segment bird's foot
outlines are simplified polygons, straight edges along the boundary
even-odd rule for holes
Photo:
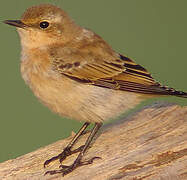
[[[80,161],[82,160],[76,159],[73,164],[69,166],[63,165],[58,166],[62,169],[57,170],[53,170],[49,171],[46,172],[45,175],[48,174],[52,175],[57,174],[62,174],[62,176],[66,176],[65,175],[70,173],[75,169],[78,167],[90,164],[92,164],[95,159],[102,159],[99,157],[94,157],[89,160],[82,162]]]
[[[49,159],[44,162],[44,168],[49,164],[54,161],[58,159],[59,159],[60,163],[63,163],[61,162],[67,158],[65,157],[67,157],[75,153],[80,152],[81,152],[84,147],[84,145],[83,145],[78,148],[74,150],[69,149],[71,148],[66,147],[63,151],[63,152],[58,155],[53,157]]]

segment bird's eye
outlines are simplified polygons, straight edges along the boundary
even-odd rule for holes
[[[42,21],[40,24],[40,28],[45,29],[49,26],[49,23],[46,21]]]

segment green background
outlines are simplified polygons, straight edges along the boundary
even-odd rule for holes
[[[71,15],[75,19],[77,23],[94,31],[103,37],[115,50],[132,58],[138,63],[146,67],[152,74],[154,78],[165,84],[181,90],[187,91],[187,73],[186,69],[187,65],[187,9],[187,0],[91,0],[24,0],[1,0],[0,5],[0,21],[8,19],[18,19],[27,7],[42,3],[52,3],[61,7]],[[64,119],[52,113],[37,100],[25,84],[21,77],[19,69],[20,49],[19,39],[15,29],[0,22],[0,46],[1,50],[0,57],[0,143],[0,161],[4,161],[24,154],[68,136],[69,136],[72,130],[77,131],[81,124],[75,121]],[[159,99],[177,103],[181,105],[187,105],[187,100],[181,98],[169,97]]]

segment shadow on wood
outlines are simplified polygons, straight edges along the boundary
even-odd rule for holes
[[[0,164],[0,179],[5,180],[77,180],[115,180],[119,179],[132,180],[183,180],[187,179],[187,107],[181,107],[177,105],[165,104],[156,103],[150,106],[145,107],[127,118],[103,127],[102,132],[97,139],[93,147],[90,148],[86,154],[85,159],[97,156],[99,156],[103,158],[95,160],[93,164],[81,167],[64,177],[60,175],[43,175],[48,170],[58,169],[59,163],[58,161],[54,162],[44,169],[43,164],[45,160],[60,153],[72,137],[62,140],[22,156],[15,159],[9,160]],[[64,164],[70,164],[75,159],[76,155],[67,158]],[[75,148],[83,144],[88,134],[80,139]]]

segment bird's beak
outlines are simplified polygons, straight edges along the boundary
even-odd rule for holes
[[[19,28],[23,28],[27,26],[21,21],[19,20],[4,20],[6,21],[2,21],[6,24],[11,25]]]

